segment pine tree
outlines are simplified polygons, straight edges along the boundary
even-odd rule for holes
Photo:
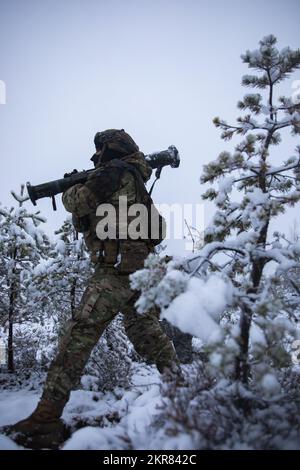
[[[85,246],[84,239],[78,237],[78,233],[75,229],[69,217],[63,224],[61,228],[54,233],[60,237],[58,241],[55,245],[55,250],[54,254],[55,260],[55,271],[53,272],[57,285],[58,290],[62,295],[60,302],[67,300],[67,303],[71,318],[73,318],[75,313],[76,307],[84,291],[88,278],[91,273],[92,267],[89,255]]]
[[[8,328],[8,371],[13,372],[15,368],[14,359],[14,325],[22,322],[30,316],[30,309],[28,305],[28,298],[32,272],[33,268],[38,264],[42,256],[43,250],[49,246],[49,242],[45,234],[39,227],[40,223],[45,222],[45,219],[40,216],[39,212],[35,213],[30,212],[22,206],[29,198],[24,195],[24,186],[22,186],[20,195],[12,192],[13,197],[18,203],[18,207],[12,207],[8,209],[0,206],[0,242],[1,262],[0,269],[1,301],[1,324]]]
[[[278,232],[272,235],[269,229],[271,220],[299,201],[300,197],[300,145],[296,149],[296,155],[283,160],[280,165],[275,166],[271,152],[272,146],[278,145],[281,141],[280,130],[290,128],[292,135],[300,135],[300,102],[281,96],[275,104],[275,87],[300,66],[300,50],[293,51],[289,47],[279,51],[276,46],[277,39],[271,35],[261,39],[258,50],[248,51],[242,56],[243,62],[256,71],[256,75],[247,75],[243,77],[242,84],[247,87],[257,88],[266,92],[266,102],[260,93],[246,94],[243,100],[238,103],[238,108],[247,113],[237,119],[237,124],[231,126],[225,121],[215,117],[214,124],[222,130],[221,138],[227,141],[236,136],[245,136],[232,153],[223,151],[216,160],[206,165],[201,179],[202,183],[212,183],[219,182],[219,189],[212,187],[206,191],[202,198],[213,200],[218,208],[211,225],[206,231],[205,240],[206,244],[199,256],[199,261],[194,271],[206,275],[208,268],[219,271],[231,281],[235,288],[235,305],[240,311],[239,332],[234,334],[240,350],[236,358],[236,378],[246,383],[249,377],[249,345],[250,329],[256,326],[259,330],[268,346],[275,351],[276,342],[282,339],[281,335],[288,333],[292,326],[278,320],[282,306],[274,293],[279,274],[283,271],[287,272],[298,265],[299,243],[286,243],[283,235]],[[273,260],[277,265],[274,275],[264,276],[266,266]],[[241,195],[234,200],[231,193],[234,188]],[[217,260],[220,253],[225,254],[221,262]]]
[[[244,54],[241,59],[251,68],[257,70],[258,74],[243,76],[243,84],[265,90],[267,95],[267,103],[260,94],[247,94],[237,106],[248,113],[238,118],[236,125],[230,125],[217,117],[214,121],[216,126],[222,129],[222,139],[228,140],[235,136],[244,136],[233,152],[223,151],[216,160],[204,166],[201,182],[213,184],[203,195],[203,199],[214,201],[217,207],[213,220],[205,231],[204,245],[188,259],[168,261],[150,256],[145,263],[145,268],[132,275],[132,287],[142,292],[136,304],[141,314],[157,307],[161,310],[162,316],[183,331],[198,336],[209,359],[208,368],[217,376],[233,377],[239,382],[247,383],[251,373],[253,381],[269,393],[279,389],[278,371],[291,365],[291,350],[294,339],[297,335],[297,319],[291,311],[291,306],[300,301],[300,288],[294,272],[299,267],[300,245],[297,239],[290,241],[280,232],[270,233],[270,222],[287,209],[294,206],[300,199],[300,147],[296,147],[296,154],[275,166],[272,148],[280,143],[280,129],[290,129],[293,135],[300,135],[300,103],[282,96],[276,105],[274,98],[274,87],[300,66],[300,52],[286,48],[280,51],[276,48],[276,37],[268,36],[261,41],[258,50]],[[293,290],[293,295],[282,295],[282,274]],[[271,262],[276,267],[267,270]]]
[[[43,305],[44,310],[48,310],[48,315],[55,317],[58,325],[59,331],[67,320],[74,317],[76,308],[84,291],[88,277],[90,276],[92,268],[90,259],[83,239],[78,237],[78,234],[74,228],[70,219],[67,219],[59,229],[55,233],[57,239],[52,243],[48,258],[45,262],[41,262],[35,269],[34,276],[35,289],[37,294],[36,301]]]

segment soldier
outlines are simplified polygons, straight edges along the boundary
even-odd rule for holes
[[[115,233],[115,237],[100,239],[97,235],[97,225],[101,219],[96,214],[99,204],[108,203],[115,208],[118,216],[120,196],[127,197],[128,207],[136,203],[142,203],[149,209],[153,202],[145,188],[145,183],[151,176],[151,169],[133,139],[123,130],[112,130],[96,133],[95,140],[96,152],[92,158],[95,168],[84,185],[78,184],[67,190],[63,195],[63,203],[67,211],[72,212],[74,227],[83,234],[95,266],[95,270],[73,319],[69,322],[66,333],[59,346],[57,355],[50,367],[42,395],[35,411],[26,419],[6,428],[6,432],[14,437],[17,443],[33,448],[55,448],[66,439],[66,430],[60,418],[71,392],[78,384],[91,352],[105,329],[117,314],[121,311],[124,316],[125,329],[137,352],[148,361],[156,363],[158,370],[162,373],[166,371],[179,372],[177,357],[172,343],[161,329],[157,314],[153,312],[143,316],[136,314],[134,307],[136,295],[130,288],[129,274],[143,267],[144,260],[153,249],[155,244],[161,242],[162,220],[159,216],[159,236],[154,241],[149,234],[148,239],[121,239],[120,233],[125,227],[121,227],[117,219],[113,221],[114,227],[108,227],[108,233]]]

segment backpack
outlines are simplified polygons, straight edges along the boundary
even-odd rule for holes
[[[136,191],[137,203],[142,204],[147,208],[148,218],[148,239],[153,245],[157,245],[161,243],[166,236],[166,222],[163,216],[159,212],[156,208],[152,199],[149,193],[146,188],[141,174],[137,168],[133,165],[119,159],[115,159],[110,162],[110,167],[122,169],[131,173],[134,177]]]

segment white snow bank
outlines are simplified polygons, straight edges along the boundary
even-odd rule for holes
[[[0,435],[0,450],[24,450],[23,448],[19,446],[9,438],[3,435]]]
[[[101,450],[112,449],[117,450],[122,448],[122,444],[121,439],[116,436],[113,428],[106,429],[93,427],[86,427],[79,430],[73,434],[71,438],[67,441],[62,450]]]
[[[156,368],[142,364],[137,366],[136,370],[132,378],[132,387],[128,390],[117,388],[112,392],[98,392],[82,390],[73,391],[62,417],[65,422],[74,429],[78,422],[86,423],[86,426],[74,432],[68,441],[63,444],[62,450],[93,450],[100,449],[125,450],[129,448],[140,449],[149,449],[158,432],[152,423],[160,413],[160,408],[162,404],[162,397],[160,391],[161,378]],[[22,390],[0,391],[0,426],[12,424],[30,415],[36,406],[40,395],[35,391]],[[18,446],[8,437],[0,434],[0,450],[23,449],[23,447]]]
[[[104,427],[94,427],[88,426],[76,431],[61,449],[66,450],[125,449],[132,445],[134,449],[150,449],[152,440],[156,433],[152,425],[154,419],[160,412],[159,408],[162,404],[162,399],[160,391],[160,377],[155,367],[139,367],[132,379],[132,387],[128,390],[117,388],[114,393],[108,392],[104,394],[79,390],[72,393],[71,398],[62,417],[70,426],[76,422],[76,415],[80,415],[80,419],[92,423],[94,419],[104,418]],[[110,422],[108,418],[113,415],[120,416],[116,422]],[[99,397],[99,401],[94,401],[95,396]]]
[[[16,391],[0,391],[0,426],[9,425],[25,418],[30,415],[36,406],[39,397],[38,393],[25,390],[20,390]],[[7,436],[0,434],[0,450],[23,450],[23,447],[19,446]]]
[[[39,396],[36,392],[32,392],[24,390],[20,390],[18,391],[2,391],[0,397],[0,426],[12,424],[17,421],[25,418],[32,413],[37,403]]]
[[[230,285],[217,275],[213,275],[206,281],[196,278],[190,278],[186,291],[175,298],[168,308],[162,312],[162,316],[175,326],[185,333],[189,333],[199,338],[206,343],[214,342],[220,340],[221,330],[218,324],[219,317],[231,300],[232,292]]]

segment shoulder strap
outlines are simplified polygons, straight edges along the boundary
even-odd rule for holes
[[[148,195],[146,196],[150,197],[148,192],[145,186],[142,176],[140,172],[134,165],[130,164],[129,163],[118,159],[115,159],[111,161],[109,166],[117,168],[122,169],[129,172],[134,176],[137,196],[137,199],[141,202],[143,198],[143,196]]]

